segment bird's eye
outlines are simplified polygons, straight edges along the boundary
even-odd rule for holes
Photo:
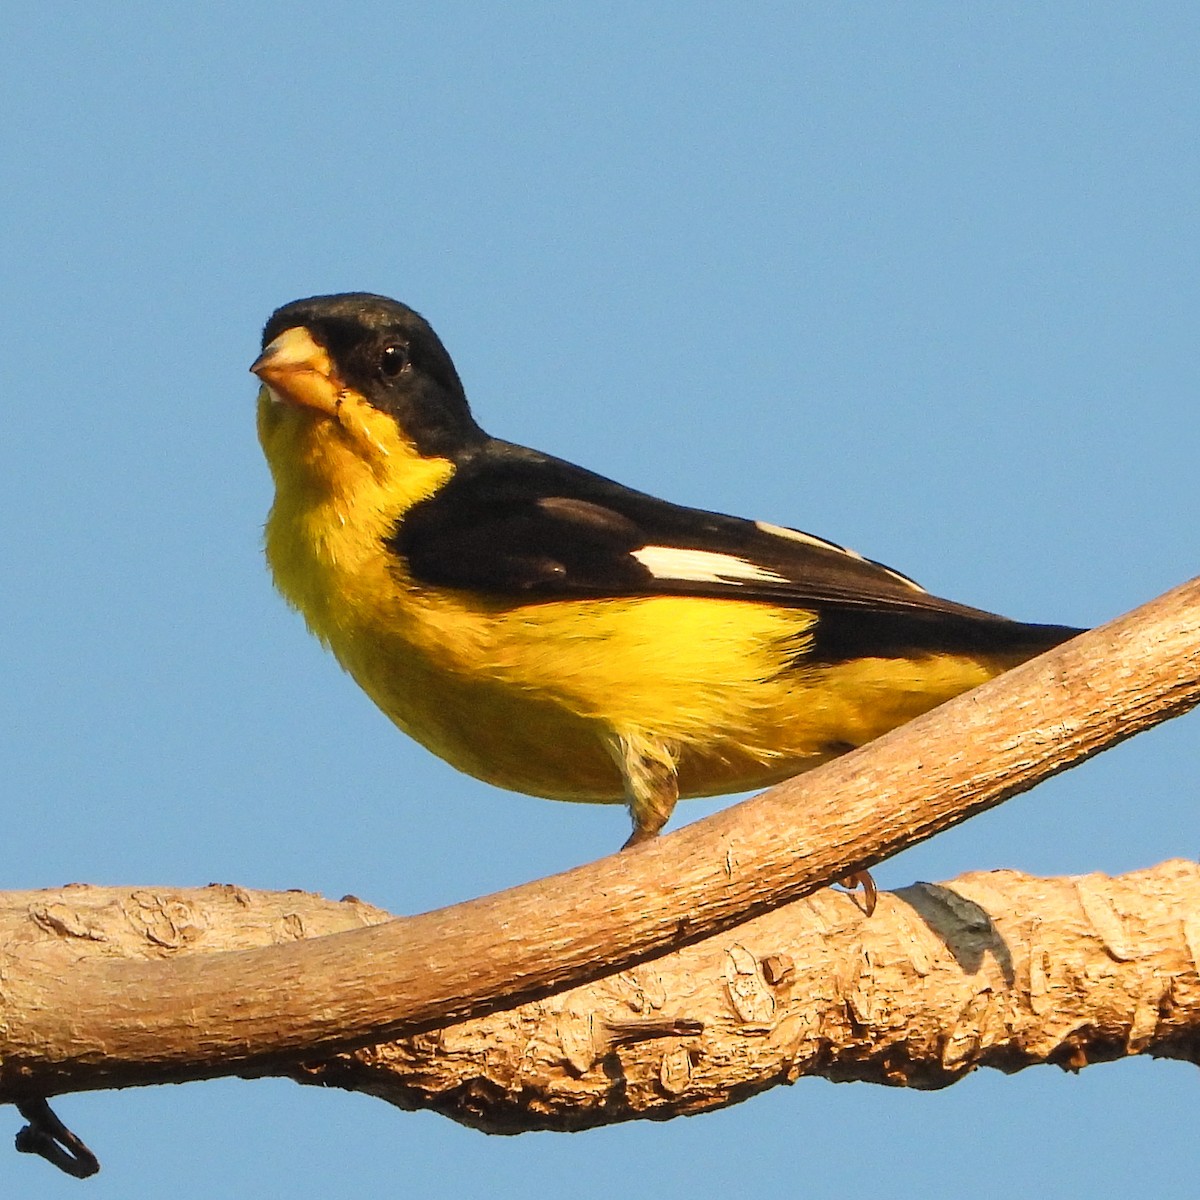
[[[380,353],[379,362],[380,371],[385,377],[394,378],[407,366],[409,361],[408,350],[404,344],[392,343],[383,347]]]

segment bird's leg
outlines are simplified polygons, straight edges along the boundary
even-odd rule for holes
[[[678,798],[678,786],[674,749],[668,744],[640,733],[616,735],[610,747],[623,776],[627,801],[633,823],[633,832],[624,844],[623,849],[654,838],[670,818]]]
[[[610,750],[622,773],[627,801],[633,823],[633,831],[621,848],[626,849],[656,837],[669,819],[678,799],[678,780],[676,772],[676,751],[671,744],[637,732],[615,736],[610,744]],[[863,909],[866,916],[871,916],[876,908],[878,892],[875,882],[869,871],[863,870],[851,874],[838,881],[839,885],[856,894],[861,888]]]

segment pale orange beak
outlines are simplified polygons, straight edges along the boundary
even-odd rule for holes
[[[314,409],[332,416],[338,411],[342,388],[327,352],[315,342],[306,328],[296,327],[284,331],[269,344],[250,368],[263,382],[271,398],[276,401]]]

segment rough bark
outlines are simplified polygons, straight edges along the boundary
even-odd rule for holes
[[[667,838],[558,876],[436,913],[374,923],[379,915],[359,905],[332,906],[333,918],[291,903],[266,923],[246,919],[260,899],[233,888],[223,894],[224,916],[183,893],[129,892],[117,910],[153,952],[141,958],[99,921],[84,890],[16,901],[25,922],[0,940],[0,1100],[218,1075],[297,1071],[296,1064],[401,1036],[409,1054],[425,1032],[520,1004],[528,1006],[499,1023],[541,1019],[529,1005],[576,986],[635,970],[643,1013],[652,1013],[666,966],[648,962],[679,946],[735,964],[726,1000],[746,989],[737,1037],[772,1040],[781,987],[835,970],[822,948],[852,902],[823,896],[792,909],[816,914],[822,934],[791,951],[783,929],[764,939],[746,923],[998,802],[1105,747],[1193,706],[1200,697],[1200,581],[1193,581],[1130,615],[1075,640],[845,758]],[[836,1055],[831,1048],[881,1015],[905,1013],[915,1001],[904,989],[947,979],[940,969],[888,975],[881,966],[896,956],[932,962],[926,936],[910,955],[914,912],[929,931],[942,927],[921,913],[924,893],[910,891],[896,912],[891,900],[864,930],[864,950],[845,952],[852,983],[822,1010],[810,1048],[802,1017],[788,1025],[795,1045],[780,1078],[809,1061],[843,1071],[878,1056],[887,1077],[929,1087],[949,1077],[922,1053],[936,1027],[971,1030],[966,1008],[999,1013],[995,989],[959,989],[960,1009],[932,1008],[928,1026],[876,1050]],[[611,1047],[661,1030],[632,1027],[619,1006],[558,1042],[561,1060],[582,1079],[611,1061]],[[714,1049],[693,1059],[687,1028],[676,1025],[670,1065],[658,1044],[649,1048],[664,1091],[692,1098],[688,1080],[732,1054]],[[986,897],[975,915],[1019,962],[1022,929],[999,925],[1005,906]],[[1117,930],[1137,906],[1124,895],[1089,909],[1091,926]],[[254,929],[249,948],[199,954],[225,945],[215,931],[226,923]],[[695,988],[673,983],[668,1020],[700,1020],[682,1009]],[[1043,954],[1030,959],[1031,998],[1055,969]],[[950,1067],[975,1061],[965,1032],[950,1039]],[[1058,907],[1034,908],[1043,926],[1061,921]],[[595,1099],[587,1115],[547,1120],[565,1126],[595,1120]],[[412,1080],[390,1098],[422,1097],[421,1084]],[[712,1104],[762,1085],[743,1080]],[[1155,970],[1196,970],[1169,956]],[[442,1108],[457,1086],[436,1085]],[[1107,1036],[1082,1053],[1104,1057]],[[1159,1012],[1177,1003],[1173,990],[1160,996]],[[889,949],[871,948],[886,935],[900,939]],[[905,1055],[923,1064],[905,1077]],[[833,1015],[839,1003],[850,1016],[839,1024]],[[502,1128],[512,1117],[479,1118]],[[688,968],[715,979],[713,966]],[[681,1109],[709,1103],[688,1098]],[[468,1096],[456,1115],[473,1110]]]
[[[853,897],[826,889],[652,962],[498,1013],[318,1061],[296,1062],[279,1070],[301,1082],[367,1092],[404,1108],[429,1108],[488,1132],[576,1129],[641,1117],[658,1119],[720,1107],[805,1075],[923,1088],[942,1088],[980,1065],[1011,1071],[1046,1062],[1070,1069],[1135,1053],[1200,1061],[1200,865],[1175,861],[1124,876],[1041,879],[1002,870],[883,893],[873,918],[865,918]],[[193,890],[69,888],[50,892],[9,893],[0,900],[0,941],[44,962],[122,955],[165,961],[189,954],[276,945],[386,921],[389,914],[354,900],[337,902],[302,893],[252,893],[225,885]]]

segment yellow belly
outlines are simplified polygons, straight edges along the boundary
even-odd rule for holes
[[[658,597],[522,604],[485,603],[465,593],[427,591],[411,584],[381,553],[378,561],[326,579],[319,589],[336,600],[323,606],[294,600],[356,681],[401,729],[459,769],[499,786],[548,798],[602,802],[624,800],[623,781],[610,749],[620,735],[645,734],[675,747],[681,796],[710,795],[765,786],[875,737],[995,673],[970,659],[931,657],[915,662],[875,659],[815,668],[803,667],[803,651],[813,614],[754,603],[686,597]]]

